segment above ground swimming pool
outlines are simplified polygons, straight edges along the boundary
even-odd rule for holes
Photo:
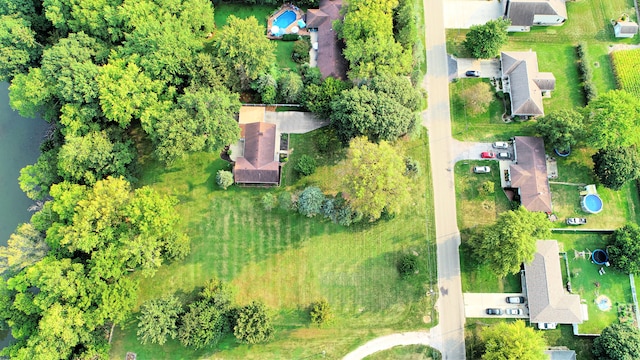
[[[273,21],[272,25],[278,26],[279,28],[283,30],[296,21],[297,16],[295,12],[290,10],[286,10],[281,14]]]
[[[594,214],[599,212],[602,211],[603,205],[603,203],[601,199],[598,195],[594,194],[589,194],[585,196],[584,196],[582,200],[582,207],[584,211]]]

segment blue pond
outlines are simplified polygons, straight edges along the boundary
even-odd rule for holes
[[[297,16],[295,12],[290,10],[287,10],[281,14],[274,20],[272,24],[279,27],[279,28],[284,30],[285,29],[290,25],[295,22]]]
[[[593,214],[598,213],[602,210],[603,206],[603,203],[601,199],[598,195],[592,194],[588,194],[583,198],[582,203],[582,207],[586,212],[593,213]]]

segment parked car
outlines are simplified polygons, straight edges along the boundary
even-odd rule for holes
[[[481,158],[495,158],[495,153],[491,152],[490,152],[486,151],[488,152],[482,152],[481,154]]]
[[[480,71],[474,70],[469,70],[464,74],[468,77],[479,77],[480,75]]]
[[[512,304],[521,304],[525,302],[525,298],[522,296],[509,296],[511,297],[506,297],[506,302]]]
[[[502,315],[502,310],[498,308],[487,308],[486,310],[486,314],[489,315]]]
[[[555,329],[556,329],[557,325],[556,323],[538,323],[538,327],[540,330]]]
[[[502,159],[511,159],[511,154],[507,152],[499,152],[501,153],[497,153],[497,158]]]
[[[587,219],[585,218],[567,218],[566,220],[566,224],[571,225],[583,225],[587,223]]]
[[[506,309],[506,314],[509,315],[521,315],[523,314],[523,310],[518,308],[510,308]]]
[[[477,174],[490,173],[491,169],[489,166],[477,166],[473,168],[473,172]]]
[[[509,145],[507,142],[494,142],[492,145],[493,148],[500,149],[508,149]]]

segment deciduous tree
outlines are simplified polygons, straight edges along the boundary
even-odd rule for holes
[[[406,168],[403,155],[386,141],[382,141],[378,144],[371,143],[364,137],[359,137],[351,140],[345,163],[342,168],[342,186],[346,194],[351,208],[355,211],[363,213],[365,217],[372,221],[379,219],[384,211],[390,214],[398,214],[410,198],[411,181],[404,175]]]
[[[272,339],[274,332],[271,317],[270,317],[264,304],[257,302],[252,302],[251,304],[241,307],[238,311],[234,327],[234,335],[239,342],[243,343],[254,344],[266,342]]]
[[[15,15],[4,15],[0,16],[0,80],[5,81],[9,80],[19,73],[26,73],[31,66],[35,65],[41,53],[42,46],[35,41],[35,33],[30,27],[30,23],[26,20],[14,14]]]
[[[615,268],[625,273],[631,273],[635,274],[640,273],[640,227],[635,224],[628,224],[618,229],[610,236],[607,250],[611,264]]]
[[[602,149],[595,153],[592,157],[594,164],[594,172],[601,183],[608,188],[615,190],[620,189],[623,185],[629,181],[636,179],[640,176],[640,155],[635,147],[615,147]]]
[[[48,246],[44,240],[44,234],[37,230],[29,223],[25,223],[18,226],[16,230],[9,238],[7,246],[0,246],[0,275],[6,271],[15,273],[37,262],[46,256],[49,250]]]
[[[486,59],[493,58],[499,55],[500,50],[507,42],[507,29],[511,23],[509,19],[497,19],[495,20],[490,20],[486,23],[482,25],[472,25],[466,36],[464,43],[465,47],[469,50],[474,57],[482,59]]]
[[[626,324],[620,324],[614,323],[603,330],[600,336],[594,340],[592,350],[593,354],[597,359],[604,360],[627,360],[640,358],[640,330],[632,325]]]
[[[613,90],[599,96],[590,102],[586,109],[585,127],[589,129],[587,139],[590,145],[596,148],[601,149],[612,147],[627,147],[635,145],[640,145],[640,134],[637,130],[640,126],[640,100],[636,97],[622,90]]]
[[[522,320],[518,320],[512,323],[501,322],[484,329],[481,335],[485,348],[485,352],[482,356],[482,360],[503,360],[508,359],[531,360],[536,360],[545,358],[544,352],[547,346],[544,338],[540,332],[536,332],[533,328],[529,327]]]
[[[560,151],[564,151],[568,150],[573,146],[582,138],[584,130],[583,115],[572,109],[557,110],[537,119],[535,126],[536,132],[542,136],[546,144]]]

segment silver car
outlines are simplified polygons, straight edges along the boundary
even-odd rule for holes
[[[489,173],[490,173],[491,169],[489,166],[477,166],[473,168],[473,172],[478,174]]]
[[[521,315],[523,314],[523,310],[518,308],[507,308],[506,310],[506,314],[509,315]]]
[[[492,145],[493,148],[498,149],[508,149],[509,145],[507,142],[494,142]]]

